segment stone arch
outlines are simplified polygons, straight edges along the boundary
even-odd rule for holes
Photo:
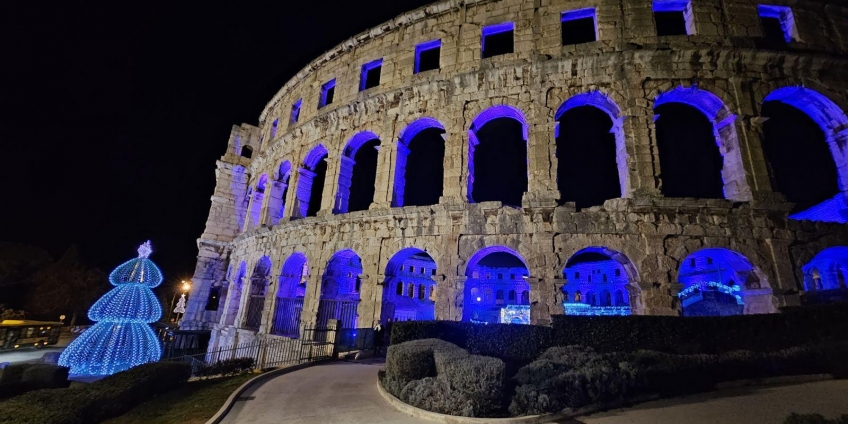
[[[619,106],[607,95],[598,90],[573,95],[563,102],[556,111],[554,133],[555,139],[559,140],[561,133],[561,120],[567,112],[580,108],[589,107],[596,109],[604,113],[609,117],[611,124],[609,131],[614,136],[615,164],[617,175],[619,190],[617,197],[630,197],[629,173],[627,163],[628,158],[626,148],[625,136],[623,126],[623,119]],[[558,176],[563,165],[562,158],[558,158]],[[564,181],[560,181],[559,176],[557,182],[562,195]],[[559,145],[557,141],[557,151],[559,151]]]
[[[525,259],[516,251],[506,246],[496,245],[481,248],[470,257],[465,269],[465,282],[463,292],[463,306],[462,321],[490,322],[530,323],[530,316],[529,295],[530,285],[527,279],[530,275],[529,267]],[[508,291],[514,291],[521,294],[516,296],[516,303],[501,308],[496,303],[494,294],[497,289]]]
[[[401,207],[405,205],[406,192],[407,186],[407,173],[410,154],[417,152],[417,145],[414,152],[412,148],[412,142],[420,135],[428,130],[437,130],[442,132],[442,138],[445,131],[444,125],[435,118],[427,117],[422,117],[412,122],[403,129],[400,134],[397,143],[397,152],[394,181],[392,203],[392,207]],[[433,192],[442,192],[444,170],[443,165],[443,160],[445,148],[444,137],[440,146],[436,146],[433,148],[437,151],[431,156],[436,157],[439,149],[442,157],[438,165],[442,172],[435,172],[433,181],[428,181],[431,183],[438,183],[438,189]],[[425,203],[434,204],[438,203],[438,196],[434,199],[420,203]]]
[[[846,277],[848,277],[848,247],[844,246],[835,246],[824,249],[815,256],[806,264],[801,268],[804,276],[804,291],[827,290],[835,290],[848,288]],[[816,274],[817,272],[819,281],[815,281]]]
[[[812,89],[799,86],[785,86],[772,91],[763,99],[763,104],[773,101],[782,103],[792,107],[802,112],[810,118],[822,131],[835,166],[836,178],[836,184],[839,191],[833,199],[825,201],[811,208],[791,216],[791,218],[843,222],[848,222],[848,206],[843,198],[848,190],[848,153],[844,150],[848,144],[848,118],[842,108],[826,96]]]
[[[748,201],[752,199],[752,195],[742,160],[735,124],[736,117],[720,98],[712,93],[694,86],[687,88],[678,86],[672,89],[658,94],[654,100],[654,109],[670,104],[676,103],[692,107],[702,113],[711,124],[715,141],[721,156],[721,175],[722,190],[724,198],[736,201]],[[659,122],[661,115],[655,115],[655,121]],[[662,174],[662,163],[660,167]]]
[[[307,283],[308,271],[308,261],[305,253],[293,252],[284,263],[281,269],[275,301],[273,321],[269,333],[290,337],[299,337],[300,323]]]
[[[364,203],[370,205],[374,195],[376,179],[377,152],[368,150],[372,146],[378,150],[380,143],[380,138],[372,132],[364,131],[358,133],[351,138],[342,150],[337,192],[335,200],[334,213],[346,213],[350,211],[363,210],[367,209],[367,205],[363,208]],[[357,164],[357,160],[370,162]],[[373,167],[368,166],[372,160]]]
[[[567,260],[562,272],[565,283],[562,288],[563,292],[586,293],[580,300],[572,300],[563,295],[563,307],[567,315],[617,315],[644,314],[641,298],[640,278],[636,266],[627,256],[620,252],[604,246],[590,246],[577,251]],[[612,305],[603,305],[597,301],[605,300],[608,293]],[[595,297],[589,297],[590,292]]]
[[[474,119],[468,131],[469,142],[468,149],[468,176],[467,197],[470,202],[487,201],[499,198],[503,203],[517,206],[521,206],[521,200],[517,193],[505,193],[494,197],[487,193],[482,196],[477,194],[475,199],[475,187],[492,178],[483,179],[474,173],[477,167],[475,161],[480,141],[478,134],[486,124],[501,118],[511,119],[519,123],[521,127],[521,135],[523,142],[523,159],[518,159],[524,165],[523,182],[519,181],[515,187],[519,188],[523,185],[522,195],[528,190],[529,172],[529,157],[528,152],[529,126],[522,111],[516,107],[508,105],[494,105],[480,112]],[[509,178],[511,175],[501,175],[501,178]]]
[[[718,316],[775,312],[771,287],[765,275],[742,254],[728,248],[710,247],[695,251],[684,258],[679,268],[677,279],[682,288],[677,295],[681,303],[681,309],[684,316]]]
[[[275,173],[274,180],[271,182],[268,203],[268,214],[271,225],[276,225],[283,218],[285,207],[285,201],[287,194],[292,166],[290,162],[286,160],[279,165]]]
[[[388,319],[403,320],[430,320],[435,319],[435,301],[431,298],[437,284],[433,277],[437,271],[436,261],[425,251],[416,247],[408,247],[400,250],[391,257],[386,266],[381,320],[386,323]],[[402,287],[399,294],[397,290],[398,284],[404,284],[417,286],[418,292],[416,296],[404,292]],[[425,292],[420,292],[423,287]]]
[[[321,292],[318,311],[317,325],[320,329],[328,325],[329,320],[338,320],[341,328],[356,328],[357,318],[357,309],[360,299],[360,294],[357,290],[363,269],[360,257],[351,249],[344,249],[335,253],[328,261],[322,279]]]
[[[308,152],[299,171],[299,177],[296,195],[295,213],[297,218],[312,216],[321,208],[321,204],[327,168],[326,160],[328,156],[328,151],[322,144],[318,144]]]
[[[257,330],[261,324],[262,314],[264,310],[265,297],[270,280],[269,279],[272,266],[271,259],[267,256],[262,256],[257,262],[251,275],[249,289],[246,302],[246,312],[244,318],[244,328]]]

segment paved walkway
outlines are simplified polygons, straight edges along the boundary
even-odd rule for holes
[[[819,382],[791,385],[741,388],[731,389],[645,403],[630,408],[610,411],[580,418],[576,422],[588,424],[740,424],[782,424],[789,413],[818,413],[830,418],[835,418],[842,414],[848,414],[848,380],[832,380]]]
[[[384,364],[368,364],[337,362],[325,365],[314,366],[277,377],[245,393],[242,397],[250,400],[238,401],[224,419],[223,423],[258,424],[284,423],[289,424],[310,424],[339,423],[350,424],[365,423],[369,424],[382,423],[413,424],[432,422],[413,418],[399,412],[386,403],[377,390],[377,372]]]
[[[410,417],[394,409],[381,397],[376,388],[377,371],[382,367],[382,363],[370,364],[338,362],[307,368],[277,377],[248,391],[224,419],[223,423],[252,424],[323,424],[327,423],[360,424],[388,423],[407,424],[432,422]],[[848,379],[791,385],[754,388],[738,388],[646,403],[630,408],[596,414],[563,423],[606,424],[761,424],[781,424],[789,412],[820,413],[831,418],[848,413]]]

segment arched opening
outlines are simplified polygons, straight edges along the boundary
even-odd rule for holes
[[[763,147],[768,164],[774,190],[783,193],[789,201],[795,203],[794,214],[789,218],[842,223],[848,222],[848,208],[841,192],[845,188],[848,177],[848,161],[842,148],[848,140],[848,118],[839,106],[820,93],[804,87],[790,86],[775,90],[764,99],[762,115],[768,118],[763,125]]]
[[[443,125],[433,118],[422,118],[413,122],[403,130],[399,138],[398,144],[392,205],[396,207],[409,206],[423,206],[437,204],[443,193],[445,140],[443,136],[445,132]]]
[[[801,268],[804,275],[804,290],[808,292],[823,291],[845,291],[846,287],[845,273],[848,268],[848,247],[841,246],[827,248],[821,251],[806,264]],[[822,297],[818,301],[834,301],[846,298],[844,293],[834,296],[835,293],[822,293]]]
[[[388,262],[385,272],[386,280],[384,287],[381,320],[386,323],[390,319],[394,321],[425,320],[435,320],[435,299],[433,293],[435,289],[436,283],[433,279],[437,269],[436,263],[429,254],[419,248],[409,247],[398,251]],[[404,293],[404,283],[408,284]],[[391,290],[396,286],[397,290]]]
[[[341,159],[339,180],[334,213],[345,213],[363,210],[367,210],[374,198],[378,153],[380,141],[375,134],[368,132],[363,132],[354,136],[345,146]]]
[[[563,277],[566,282],[563,286],[563,307],[566,315],[631,315],[633,311],[630,298],[638,299],[639,293],[635,267],[627,257],[620,253],[604,247],[589,247],[579,251],[569,258],[563,271]],[[574,299],[568,297],[567,292],[575,293]]]
[[[735,117],[718,97],[711,93],[695,88],[678,88],[659,94],[655,100],[655,127],[660,166],[661,192],[667,197],[724,198],[741,201],[750,200],[751,194],[742,162],[734,123]]]
[[[244,320],[244,328],[255,330],[259,329],[264,308],[266,290],[268,286],[271,267],[271,261],[267,256],[263,256],[256,264],[252,275],[250,279],[250,287],[249,296],[247,300],[247,308]]]
[[[511,106],[501,105],[484,110],[474,120],[469,131],[469,153],[468,196],[470,202],[500,201],[505,205],[521,207],[522,198],[528,187],[528,162],[527,149],[528,127],[521,111]]]
[[[619,109],[612,101],[599,91],[577,95],[564,102],[556,113],[557,125],[555,131],[557,164],[557,186],[560,193],[559,203],[574,202],[578,208],[582,208],[601,205],[608,199],[621,197],[627,191],[627,176],[626,153]]]
[[[296,195],[297,204],[296,206],[297,218],[315,216],[322,206],[322,200],[327,168],[327,161],[328,153],[326,149],[323,145],[319,144],[308,153],[304,160],[303,166],[299,170],[299,176],[298,189]]]
[[[266,174],[262,174],[259,178],[253,190],[250,191],[251,195],[249,203],[249,213],[248,217],[249,219],[245,229],[258,226],[262,223],[261,216],[261,211],[265,194],[268,178]]]
[[[767,288],[768,284],[743,255],[725,248],[709,248],[700,250],[686,257],[682,263],[678,275],[678,282],[683,285],[683,289],[677,295],[681,302],[683,316],[718,316],[739,315],[747,312],[746,307],[747,300],[754,290]]]
[[[525,261],[518,253],[511,249],[503,246],[490,246],[480,250],[473,255],[467,264],[465,274],[466,278],[463,297],[463,321],[491,323],[507,323],[530,324],[530,301],[529,294],[530,286],[527,280],[530,274]],[[511,303],[498,305],[495,291],[513,291],[521,294]]]
[[[335,253],[329,261],[322,277],[321,293],[318,311],[317,324],[318,328],[326,328],[330,320],[339,320],[339,328],[356,328],[357,320],[357,309],[360,298],[360,294],[357,288],[363,268],[359,256],[349,248]]]
[[[240,152],[240,156],[250,159],[252,156],[253,151],[252,147],[248,146],[243,146]]]
[[[291,171],[291,162],[285,161],[279,166],[274,180],[271,184],[271,189],[269,194],[268,207],[268,215],[272,225],[276,225],[283,218],[285,206],[285,201],[288,191],[289,180]]]
[[[272,334],[280,335],[295,338],[299,337],[300,322],[308,275],[308,264],[306,256],[302,253],[294,253],[285,261],[280,274],[273,323],[271,329]]]
[[[246,264],[243,260],[239,266],[234,278],[229,282],[226,295],[225,310],[223,315],[222,322],[225,326],[231,326],[235,324],[235,320],[240,306],[242,285],[247,272]]]

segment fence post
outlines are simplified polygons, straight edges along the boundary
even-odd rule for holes
[[[329,319],[327,325],[327,341],[332,348],[331,356],[334,360],[338,359],[338,343],[340,338],[338,333],[341,321],[334,319]]]

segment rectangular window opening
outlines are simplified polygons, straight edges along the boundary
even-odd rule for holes
[[[319,103],[319,109],[331,104],[332,104],[334,97],[334,90],[336,82],[334,78],[326,83],[321,87],[321,95]]]
[[[653,9],[657,36],[682,35],[691,35],[695,34],[694,19],[690,0],[653,0]]]
[[[298,99],[295,103],[293,103],[291,110],[290,120],[290,124],[298,123],[302,103],[302,99]]]
[[[279,119],[275,119],[272,124],[270,134],[270,139],[273,140],[276,136],[278,127]]]
[[[770,40],[788,43],[799,39],[794,21],[794,16],[790,7],[769,5],[758,5],[758,14],[760,19],[764,37]]]
[[[365,64],[361,67],[360,92],[380,85],[381,71],[383,59],[379,59]]]
[[[482,31],[482,58],[487,58],[495,56],[514,52],[514,22],[505,23],[484,27]]]
[[[561,16],[561,33],[563,45],[571,45],[597,41],[598,37],[595,7],[583,9],[563,12]]]
[[[440,68],[440,56],[441,40],[435,40],[417,45],[415,49],[415,59],[414,72],[415,74]]]

